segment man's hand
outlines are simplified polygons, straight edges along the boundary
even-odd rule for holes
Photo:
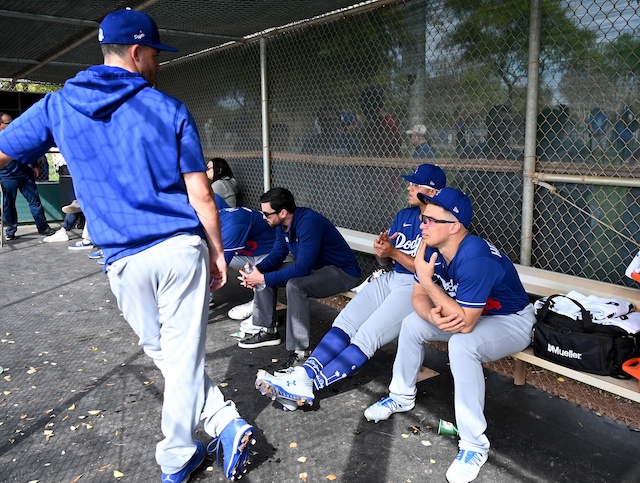
[[[446,317],[442,315],[442,306],[437,306],[431,309],[431,323],[443,331],[455,333],[461,332],[465,327],[464,319],[458,314],[452,314]]]
[[[433,284],[433,276],[435,272],[435,263],[438,256],[437,252],[434,252],[431,256],[429,262],[424,259],[426,248],[426,244],[424,240],[422,240],[414,261],[415,272],[421,285],[425,286]]]
[[[238,278],[241,282],[244,287],[252,289],[256,286],[265,283],[264,275],[254,266],[252,272],[248,273],[243,270],[239,270],[240,274]]]
[[[224,257],[224,253],[215,253],[210,250],[210,288],[214,291],[223,287],[227,281],[227,265]]]
[[[378,237],[374,241],[374,251],[375,255],[379,258],[393,258],[393,254],[396,249],[391,242],[393,240],[398,236],[397,232],[390,236],[385,232],[381,232]]]

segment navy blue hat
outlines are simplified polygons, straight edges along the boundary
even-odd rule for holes
[[[449,187],[445,187],[437,192],[434,196],[428,196],[422,193],[417,193],[417,197],[424,203],[432,202],[450,212],[468,229],[473,216],[473,210],[471,202],[467,195],[457,189]]]
[[[136,44],[149,46],[156,49],[165,51],[176,52],[179,50],[164,44],[160,43],[159,33],[156,23],[150,16],[145,13],[128,8],[110,13],[103,20],[100,25],[98,35],[98,39],[101,44],[117,44],[132,45]]]
[[[404,179],[412,183],[438,190],[444,188],[446,185],[446,176],[443,170],[438,165],[428,164],[421,164],[416,169],[412,175],[401,175]]]

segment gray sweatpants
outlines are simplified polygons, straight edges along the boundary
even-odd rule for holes
[[[161,428],[165,438],[156,445],[156,458],[164,473],[174,473],[182,469],[195,452],[196,447],[193,435],[200,421],[204,421],[204,429],[210,436],[217,437],[230,421],[239,416],[234,403],[225,400],[221,392],[205,372],[205,345],[209,306],[205,302],[209,289],[209,257],[207,245],[199,236],[178,235],[136,254],[118,260],[109,265],[107,272],[111,287],[125,318],[139,338],[139,343],[163,374],[164,388]]]
[[[308,276],[293,278],[281,285],[273,287],[267,287],[263,290],[254,292],[253,324],[274,330],[276,326],[276,314],[277,292],[278,288],[284,286],[286,290],[287,305],[286,320],[286,347],[288,351],[308,349],[310,336],[310,313],[309,298],[321,298],[347,291],[356,285],[359,279],[348,274],[338,267],[333,265],[329,265],[313,271]]]
[[[486,452],[490,445],[485,433],[487,425],[484,413],[485,391],[485,382],[482,363],[494,361],[525,349],[531,342],[532,329],[535,319],[532,304],[519,312],[509,315],[482,316],[471,333],[463,334],[454,334],[440,330],[414,312],[404,319],[399,336],[397,353],[393,368],[393,377],[389,388],[391,397],[397,402],[403,405],[414,402],[417,393],[416,384],[419,371],[424,359],[425,341],[448,341],[448,350],[451,370],[454,381],[454,400],[456,420],[460,438],[459,449]]]
[[[349,336],[351,343],[355,345],[369,358],[381,347],[393,341],[398,337],[403,319],[413,311],[412,302],[414,279],[413,274],[402,274],[392,271],[375,279],[364,287],[342,310],[334,321],[333,326],[339,328]]]

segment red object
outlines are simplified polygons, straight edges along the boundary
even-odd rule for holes
[[[623,363],[622,368],[625,372],[629,374],[638,380],[639,388],[640,392],[640,357],[635,357],[637,358],[632,358],[628,360]]]

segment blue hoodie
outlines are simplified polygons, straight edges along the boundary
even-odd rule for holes
[[[81,72],[67,82],[60,91],[49,94],[25,112],[0,133],[0,150],[24,164],[41,156],[56,143],[67,162],[80,205],[87,219],[92,241],[103,248],[107,265],[120,258],[137,253],[177,234],[203,234],[199,219],[189,202],[182,174],[189,172],[204,172],[206,167],[195,122],[183,103],[153,88],[141,75],[116,67],[99,65]]]
[[[272,249],[267,257],[256,266],[260,272],[264,274],[266,285],[270,287],[286,282],[290,279],[309,275],[313,270],[317,270],[328,265],[336,266],[348,274],[357,278],[361,276],[360,268],[353,252],[336,227],[325,217],[309,208],[297,207],[293,215],[292,223],[286,233],[280,225],[276,229],[276,240]],[[289,252],[295,256],[295,262],[283,268],[280,268]]]

